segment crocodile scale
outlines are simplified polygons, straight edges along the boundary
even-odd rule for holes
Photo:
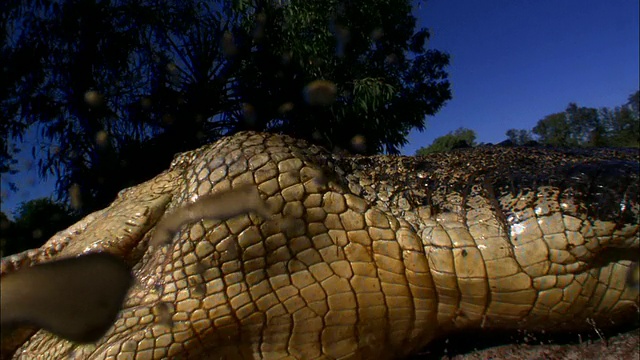
[[[145,183],[121,191],[114,203],[53,236],[43,247],[2,259],[2,274],[56,258],[103,250],[120,256],[132,266],[136,280],[113,327],[96,344],[82,345],[63,340],[42,330],[19,329],[14,332],[14,359],[371,359],[400,358],[427,346],[433,339],[463,329],[576,330],[637,318],[639,290],[626,280],[632,264],[638,261],[639,236],[638,217],[638,153],[619,150],[561,150],[488,146],[423,157],[379,156],[337,156],[301,140],[282,135],[242,132],[196,150],[176,156],[169,169]],[[202,220],[183,226],[167,247],[148,246],[158,220],[202,196],[252,184],[274,214],[267,220],[255,214],[241,215],[226,221]]]

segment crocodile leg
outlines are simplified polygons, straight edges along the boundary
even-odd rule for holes
[[[2,259],[0,271],[0,275],[5,275],[21,268],[43,263],[55,258],[70,257],[89,252],[105,251],[121,257],[134,264],[141,255],[140,248],[146,248],[145,244],[141,243],[145,234],[159,220],[171,198],[171,188],[175,182],[173,173],[166,173],[159,176],[151,182],[139,185],[134,189],[128,189],[121,192],[115,202],[109,208],[90,214],[69,228],[56,234],[44,245],[40,248],[26,251]],[[25,325],[10,331],[3,331],[0,358],[9,358],[10,354],[37,330]]]

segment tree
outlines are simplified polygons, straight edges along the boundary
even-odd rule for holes
[[[415,18],[406,15],[412,10],[409,2],[398,0],[383,0],[355,3],[337,1],[315,2],[300,0],[290,2],[278,11],[267,12],[258,47],[267,53],[255,53],[264,59],[256,59],[243,68],[243,76],[239,82],[241,95],[253,106],[256,115],[253,124],[300,137],[320,141],[324,146],[349,149],[351,140],[356,135],[362,135],[367,141],[366,153],[388,152],[397,153],[411,128],[424,129],[424,115],[437,112],[444,101],[451,97],[444,67],[448,62],[448,56],[440,52],[426,49],[425,42],[430,35],[424,28],[414,33]],[[331,80],[336,86],[336,101],[326,107],[314,106],[308,103],[300,89],[318,78]],[[282,113],[282,104],[289,104],[291,109]]]
[[[626,104],[620,107],[613,108],[613,116],[608,117],[604,116],[606,125],[611,129],[611,145],[617,147],[640,147],[640,91],[636,91],[635,93],[630,95]]]
[[[534,141],[530,130],[516,129],[510,129],[506,131],[506,135],[508,139],[512,144],[517,145],[524,145],[530,143]]]
[[[9,141],[10,138],[21,141],[23,133],[26,129],[26,124],[22,121],[6,115],[8,113],[3,113],[0,123],[0,139],[4,139],[0,143],[0,175],[7,173],[11,174],[16,173],[15,165],[17,164],[15,157],[19,150],[16,141]],[[16,56],[9,56],[11,50],[9,45],[10,41],[9,31],[4,33],[0,48],[0,63],[3,64],[0,76],[0,99],[5,99],[8,99],[13,91],[12,86],[18,79],[17,74],[10,70],[20,64],[21,59]],[[2,5],[6,7],[6,11],[0,12],[0,18],[3,24],[7,24],[7,17],[11,10],[17,6],[17,2],[11,2]],[[15,184],[6,183],[14,190],[15,190]],[[0,100],[1,104],[5,101]],[[29,60],[28,58],[23,60]]]
[[[0,258],[10,254],[7,251],[7,244],[15,237],[14,232],[15,234],[15,223],[10,220],[5,213],[0,211]]]
[[[606,130],[601,120],[597,109],[593,108],[578,107],[576,103],[570,103],[565,112],[570,129],[571,130],[569,134],[571,143],[580,146],[589,146],[587,147],[602,146],[606,144]]]
[[[425,29],[416,30],[409,0],[376,0],[364,3],[338,1],[198,0],[160,2],[125,0],[67,0],[48,2],[29,0],[13,4],[6,20],[12,30],[2,55],[11,76],[3,80],[5,94],[0,103],[4,115],[13,120],[17,134],[35,124],[41,130],[44,158],[40,164],[41,175],[57,175],[57,195],[67,200],[69,187],[79,189],[85,212],[108,204],[120,189],[145,180],[166,167],[175,153],[185,151],[229,133],[245,129],[279,131],[328,146],[348,149],[355,134],[366,138],[365,153],[385,152],[396,153],[411,129],[424,129],[424,116],[434,114],[451,96],[447,75],[448,55],[425,47],[429,32]],[[308,100],[317,79],[329,84],[332,101],[320,104]]]
[[[591,108],[579,107],[574,103],[570,103],[564,112],[549,115],[539,121],[533,129],[533,133],[539,136],[540,142],[543,144],[553,146],[601,146],[604,142],[603,137],[604,129],[596,109]]]
[[[21,203],[15,214],[16,220],[12,222],[2,213],[1,223],[3,230],[3,256],[20,252],[25,250],[39,247],[58,231],[67,227],[79,219],[67,206],[55,202],[48,198],[41,198]]]
[[[451,132],[446,135],[436,138],[430,146],[421,148],[416,151],[416,156],[422,156],[433,153],[449,151],[453,149],[475,146],[476,132],[472,130],[461,127],[453,132]]]
[[[129,102],[139,101],[139,96],[145,93],[143,82],[137,74],[151,73],[135,59],[136,51],[141,43],[136,24],[122,15],[133,6],[103,2],[71,0],[48,2],[29,1],[17,2],[7,19],[11,31],[1,56],[9,61],[4,71],[12,76],[4,81],[10,90],[0,101],[3,114],[23,129],[33,126],[38,126],[41,146],[32,150],[44,153],[39,162],[41,176],[57,175],[57,193],[61,198],[68,199],[68,189],[75,183],[83,190],[83,198],[88,210],[112,200],[115,188],[122,184],[123,176],[114,176],[124,173],[117,168],[120,157],[116,150],[129,143],[141,140],[153,129],[140,122],[126,122],[121,119]],[[106,181],[110,177],[114,181]]]
[[[564,112],[548,115],[537,123],[533,130],[542,144],[551,146],[586,147],[637,147],[640,135],[640,120],[638,114],[638,103],[639,91],[629,96],[628,101],[625,105],[613,108],[602,108],[598,110],[594,108],[580,107],[574,103],[570,103]]]
[[[566,114],[564,112],[560,113],[555,113],[547,116],[538,122],[532,131],[535,134],[539,137],[541,143],[545,145],[558,146],[573,146],[578,145],[572,142],[570,126],[567,120]]]
[[[634,113],[637,117],[640,112],[640,91],[636,91],[636,92],[630,95],[626,104],[625,104],[630,110],[633,114]]]
[[[611,109],[603,107],[600,111],[600,116],[603,123],[603,127],[607,128],[608,135],[606,139],[606,145],[616,147],[640,147],[640,119],[637,111],[633,111],[633,106],[622,106]]]

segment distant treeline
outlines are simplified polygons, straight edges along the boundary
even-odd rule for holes
[[[640,105],[640,90],[628,97],[627,103],[613,108],[604,107],[599,109],[584,107],[580,107],[575,103],[570,103],[565,111],[549,115],[538,121],[535,127],[531,130],[515,129],[506,130],[506,140],[501,144],[506,145],[535,145],[562,147],[629,147],[636,148],[640,147]],[[448,151],[456,148],[477,146],[475,130],[460,128],[450,133],[435,139],[431,145],[418,149],[415,155],[425,155],[431,153]]]

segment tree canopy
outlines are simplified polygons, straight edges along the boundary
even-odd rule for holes
[[[0,230],[2,230],[0,238],[0,256],[4,256],[39,247],[58,231],[69,226],[78,220],[78,216],[70,209],[66,206],[47,198],[41,198],[22,203],[20,205],[15,213],[16,221],[11,221],[4,213],[0,212]]]
[[[530,130],[509,129],[506,133],[507,139],[514,145],[525,145],[529,144],[533,142],[533,136]]]
[[[157,1],[122,0],[30,0],[10,3],[2,17],[7,31],[0,55],[4,63],[0,107],[7,121],[0,126],[0,133],[19,140],[28,127],[37,127],[41,142],[34,152],[41,153],[40,174],[57,176],[56,192],[63,201],[69,198],[69,188],[74,188],[85,212],[108,204],[120,189],[144,181],[166,167],[173,155],[240,130],[276,131],[308,139],[327,147],[351,150],[351,139],[356,135],[366,139],[366,146],[355,149],[365,153],[397,153],[411,129],[424,129],[424,117],[436,113],[451,96],[447,76],[448,54],[428,48],[429,30],[417,28],[409,0],[376,0],[365,2],[321,1],[217,0]],[[5,144],[0,150],[0,172],[12,171],[14,150]]]
[[[603,107],[599,109],[582,107],[574,103],[570,103],[564,112],[550,114],[539,120],[533,130],[517,129],[508,129],[505,134],[508,139],[499,145],[507,145],[526,146],[539,145],[561,147],[640,147],[640,118],[639,114],[640,102],[640,90],[628,96],[627,102],[620,106],[612,108]],[[475,131],[464,128],[461,128],[435,139],[431,145],[417,149],[416,155],[424,155],[437,152],[443,152],[462,147],[477,146]]]
[[[416,152],[417,157],[433,153],[444,152],[459,148],[471,147],[476,145],[475,140],[477,136],[475,131],[473,130],[461,127],[454,131],[449,133],[446,135],[436,138],[430,146],[420,148]]]
[[[547,146],[568,147],[640,147],[640,90],[628,96],[627,102],[622,105],[611,108],[603,107],[599,109],[579,106],[575,103],[570,103],[564,111],[548,115],[538,121],[532,131],[526,130],[509,129],[506,133],[508,140],[517,145],[525,145],[533,140]]]
[[[612,108],[604,107],[600,109],[581,107],[574,103],[570,103],[564,112],[549,115],[539,121],[532,131],[539,137],[540,143],[551,146],[588,147],[639,147],[640,121],[637,102],[639,91],[629,96],[628,101],[624,105]]]

